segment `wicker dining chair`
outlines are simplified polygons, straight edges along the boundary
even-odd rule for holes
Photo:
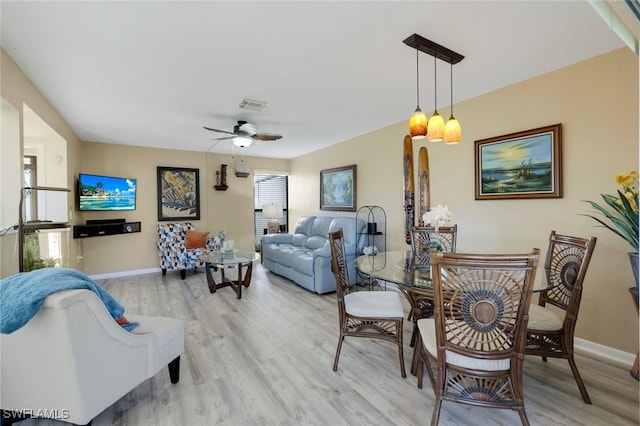
[[[403,350],[403,325],[404,313],[399,293],[392,291],[370,291],[350,292],[344,242],[342,229],[328,234],[329,238],[332,258],[332,270],[334,274],[336,283],[336,292],[338,304],[340,334],[333,367],[333,372],[337,370],[343,340],[347,336],[379,339],[395,343],[398,347],[401,372],[402,377],[406,378]]]
[[[411,243],[414,256],[414,265],[428,267],[430,264],[429,256],[431,247],[438,247],[438,251],[451,252],[456,252],[457,230],[457,224],[448,227],[442,226],[437,228],[432,226],[422,227],[411,227]]]
[[[540,294],[538,304],[531,305],[529,323],[527,333],[526,354],[541,356],[546,363],[548,357],[567,359],[585,404],[592,404],[574,359],[574,331],[577,320],[583,289],[583,283],[597,239],[593,236],[588,239],[557,234],[551,230],[544,268],[547,276],[548,289]],[[546,304],[553,305],[561,310],[547,308]]]
[[[490,408],[511,409],[517,411],[523,425],[529,425],[524,406],[523,373],[524,347],[529,308],[539,255],[539,249],[534,249],[531,253],[518,255],[439,253],[432,257],[435,304],[434,317],[421,319],[417,322],[420,335],[418,341],[420,358],[418,365],[418,386],[422,387],[423,368],[425,364],[435,395],[435,401],[431,424],[438,424],[443,400]]]
[[[456,252],[457,232],[457,224],[450,226],[436,228],[432,226],[420,227],[411,227],[411,236],[412,248],[414,259],[414,264],[418,267],[430,267],[430,248],[435,247],[437,251],[452,252]],[[432,317],[433,315],[433,296],[422,296],[415,293],[405,294],[411,302],[412,308],[408,316],[408,320],[413,320],[413,329],[409,347],[414,347],[411,372],[416,373],[418,351],[415,348],[418,332],[416,323],[418,319]]]

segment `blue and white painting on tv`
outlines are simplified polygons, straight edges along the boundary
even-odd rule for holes
[[[107,211],[136,210],[136,179],[120,177],[114,177],[98,175],[80,174],[78,181],[79,211]]]

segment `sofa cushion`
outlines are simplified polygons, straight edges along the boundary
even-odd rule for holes
[[[312,250],[323,247],[327,241],[327,237],[315,236],[311,236],[306,240],[305,244],[304,244],[306,248],[308,248]]]
[[[313,252],[311,251],[297,250],[289,255],[288,262],[294,270],[303,273],[303,274],[313,276],[314,274]]]
[[[330,231],[330,225],[334,218],[332,217],[317,217],[314,221],[310,231],[309,236],[316,236],[324,238],[325,240],[328,239],[328,234]]]
[[[294,232],[294,234],[303,234],[307,236],[311,235],[311,228],[315,220],[315,216],[309,216],[307,217],[302,217],[298,218]]]
[[[295,246],[300,247],[306,246],[305,245],[305,244],[308,238],[308,235],[304,234],[297,233],[293,235],[291,243]]]

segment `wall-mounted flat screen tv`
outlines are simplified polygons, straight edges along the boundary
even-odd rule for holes
[[[136,179],[128,178],[86,174],[80,174],[78,180],[78,205],[80,211],[111,211],[136,210]]]

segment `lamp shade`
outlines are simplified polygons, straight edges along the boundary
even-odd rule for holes
[[[262,206],[263,214],[264,217],[271,218],[276,218],[283,217],[284,214],[282,205],[273,203],[271,204],[267,204]]]
[[[427,118],[425,114],[418,107],[411,117],[409,121],[409,130],[410,134],[413,139],[423,139],[427,134]]]
[[[447,144],[456,144],[460,142],[461,138],[461,127],[458,121],[452,115],[446,123],[444,131],[444,139]]]
[[[431,142],[441,142],[444,138],[444,121],[441,115],[436,110],[433,115],[428,122],[428,137]]]

